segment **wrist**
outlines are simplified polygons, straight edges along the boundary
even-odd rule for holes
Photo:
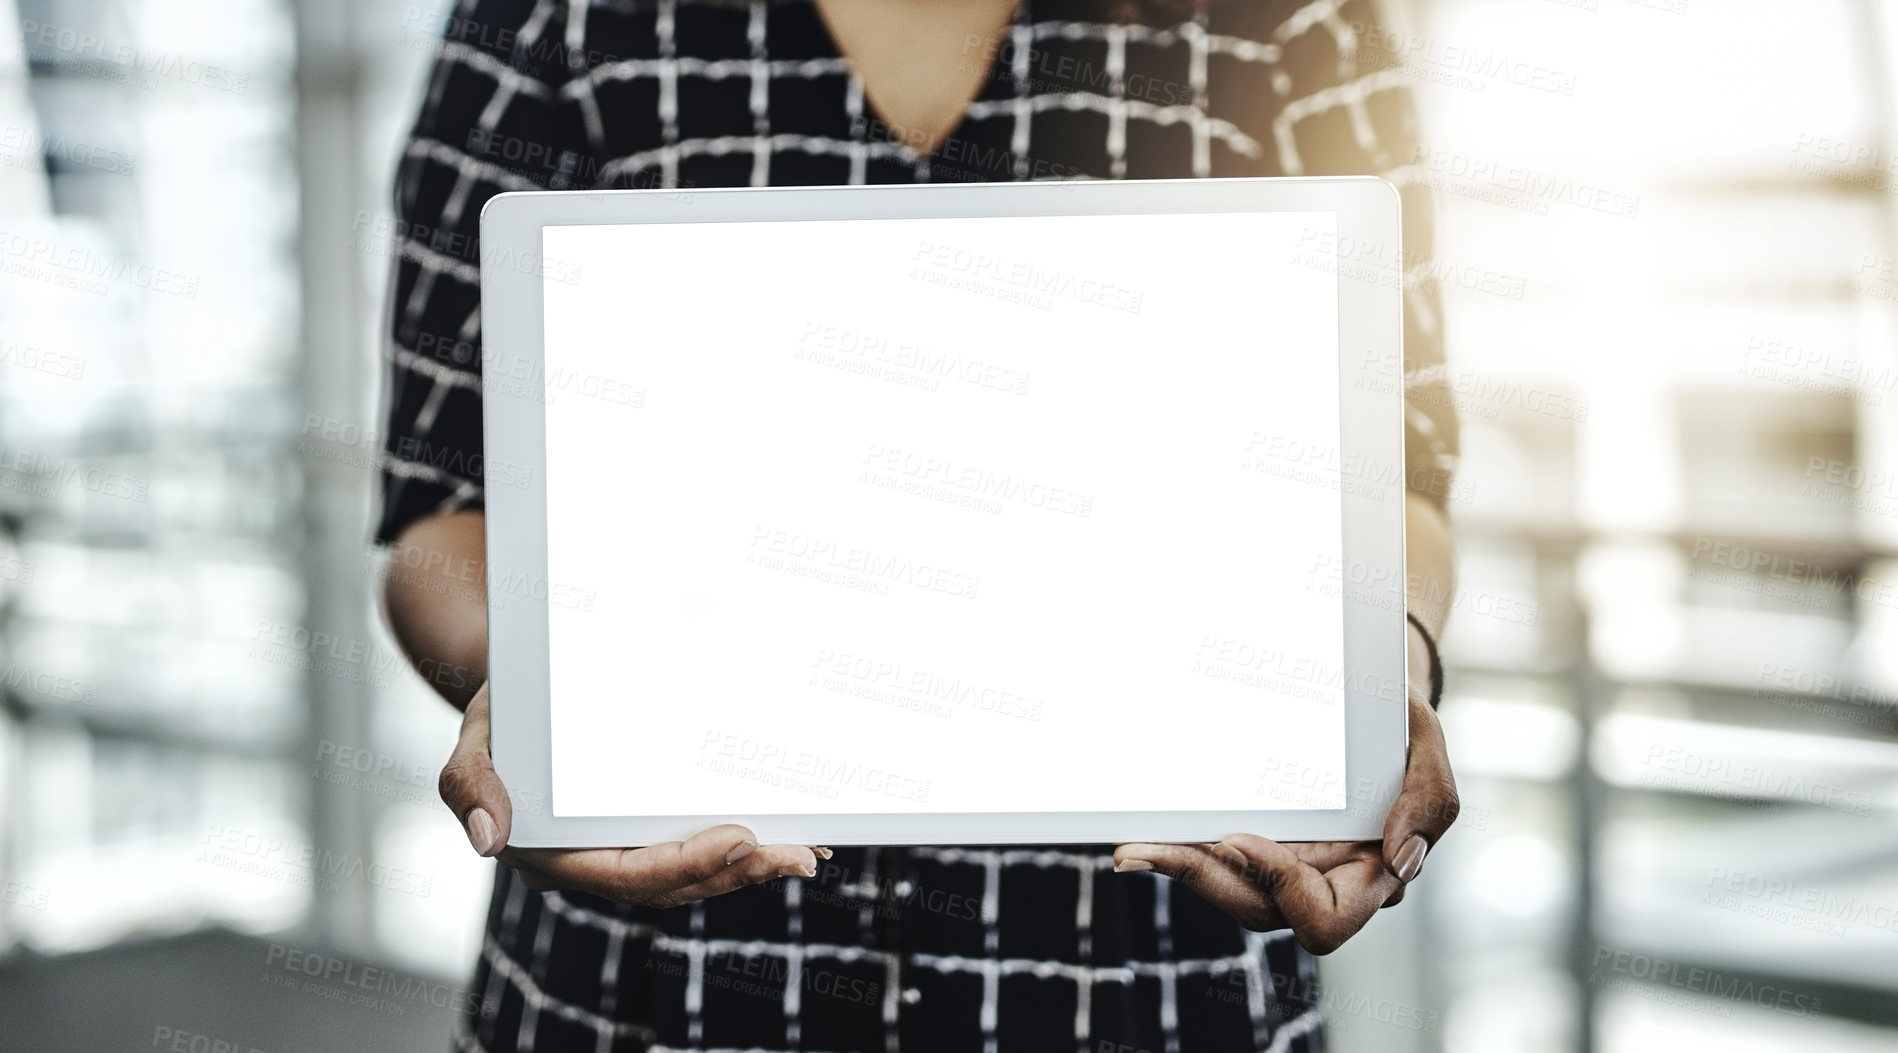
[[[1433,710],[1439,705],[1443,688],[1443,670],[1436,641],[1415,615],[1407,612],[1407,666],[1411,684],[1416,685]]]

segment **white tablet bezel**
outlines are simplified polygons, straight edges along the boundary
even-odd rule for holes
[[[536,584],[488,606],[492,760],[515,802],[510,843],[520,847],[632,847],[674,840],[718,823],[742,822],[764,841],[835,845],[931,845],[1210,841],[1241,830],[1285,841],[1377,840],[1405,770],[1408,710],[1401,700],[1364,686],[1406,682],[1406,630],[1401,587],[1368,597],[1345,589],[1344,640],[1347,805],[1339,810],[1258,809],[1194,812],[1044,812],[560,817],[552,812],[547,558],[545,401],[488,386],[484,409],[486,453],[497,461],[533,467],[527,486],[490,488],[485,497],[488,578]],[[1261,212],[1331,212],[1336,216],[1340,361],[1340,464],[1403,464],[1400,208],[1396,189],[1375,177],[1345,177],[504,193],[489,200],[481,215],[483,363],[489,375],[542,378],[543,275],[563,273],[564,261],[542,259],[542,227],[561,225]],[[1352,486],[1348,467],[1341,486],[1344,566],[1394,568],[1396,583],[1404,582],[1404,488]],[[1244,748],[1209,731],[1208,750],[1225,756]]]

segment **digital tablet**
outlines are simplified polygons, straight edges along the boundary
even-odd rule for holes
[[[1406,750],[1399,196],[1379,179],[1202,180],[500,194],[480,218],[492,756],[515,801],[511,843],[524,847],[635,846],[680,839],[716,823],[744,823],[766,842],[885,845],[1209,841],[1240,830],[1283,840],[1375,840],[1401,780]]]

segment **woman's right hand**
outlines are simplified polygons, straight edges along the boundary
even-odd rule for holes
[[[685,841],[628,849],[523,849],[507,847],[512,813],[510,798],[491,761],[488,688],[484,683],[467,707],[457,744],[439,777],[439,794],[457,817],[477,852],[510,866],[530,890],[561,889],[582,892],[620,902],[661,908],[682,905],[781,877],[814,877],[817,855],[830,856],[829,850],[789,844],[759,845],[751,831],[734,823],[710,828]]]

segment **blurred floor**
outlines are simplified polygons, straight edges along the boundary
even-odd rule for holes
[[[461,992],[440,981],[335,958],[304,958],[285,944],[217,932],[124,946],[98,952],[50,959],[15,958],[0,973],[0,1053],[104,1053],[117,1050],[228,1049],[235,1053],[294,1053],[449,1050],[450,1008]]]

